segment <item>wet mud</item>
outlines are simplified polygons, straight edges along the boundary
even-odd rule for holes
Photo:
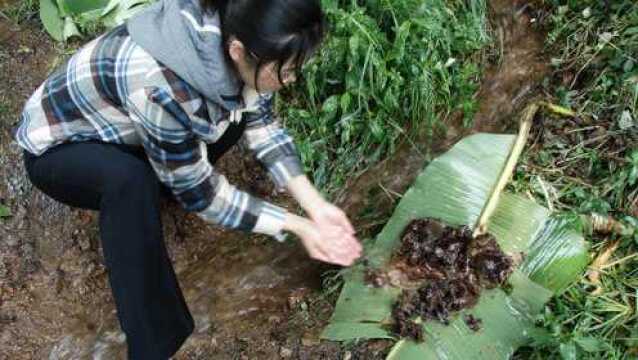
[[[66,48],[54,44],[36,21],[17,25],[0,18],[0,204],[10,209],[11,217],[0,219],[0,359],[122,359],[126,357],[125,337],[119,328],[102,254],[95,212],[69,208],[50,199],[32,187],[25,175],[21,160],[21,151],[13,140],[11,132],[17,122],[23,104],[49,73],[77,44],[71,44]],[[164,200],[162,215],[166,243],[182,288],[196,323],[196,329],[177,355],[176,359],[313,357],[318,356],[337,356],[339,349],[335,344],[319,344],[320,319],[328,319],[331,310],[321,303],[314,305],[306,314],[312,321],[294,314],[320,290],[321,274],[327,267],[308,258],[303,249],[294,240],[281,244],[269,238],[221,230],[207,225],[191,214],[187,214],[173,202]],[[218,168],[234,183],[246,190],[294,210],[290,197],[276,192],[263,171],[252,158],[236,149],[219,161]]]
[[[100,246],[96,213],[67,207],[50,199],[32,187],[25,176],[19,149],[11,137],[11,130],[26,99],[70,50],[53,44],[36,19],[17,25],[0,18],[0,203],[11,210],[11,217],[0,219],[0,359],[123,359],[126,350],[124,334],[119,329]],[[374,341],[346,350],[336,344],[318,340],[319,334],[332,312],[332,303],[324,299],[320,286],[321,276],[328,267],[310,259],[296,242],[276,243],[270,239],[214,229],[170,202],[165,202],[162,217],[167,247],[184,293],[196,323],[196,329],[174,359],[382,359],[392,342]],[[424,143],[416,150],[406,142],[394,156],[349,184],[338,201],[347,211],[359,231],[374,228],[387,214],[376,212],[370,217],[361,215],[371,208],[392,210],[396,197],[390,194],[403,192],[431,156],[440,153],[469,131],[492,131],[502,124],[511,127],[514,115],[529,92],[521,95],[517,85],[507,86],[512,82],[534,88],[542,74],[540,54],[542,39],[530,25],[528,13],[518,11],[521,5],[515,2],[491,1],[495,29],[503,28],[503,58],[489,67],[481,95],[481,108],[473,129],[459,129],[453,124],[443,138],[435,143]],[[244,170],[258,168],[253,161],[237,150],[221,159],[219,169],[240,187],[296,210],[290,198],[265,185],[265,173]],[[518,52],[529,54],[525,59],[507,55]],[[490,113],[499,114],[498,120],[491,121]],[[492,100],[497,94],[501,101]]]
[[[394,321],[393,330],[399,336],[423,340],[422,328],[414,321],[417,317],[422,321],[435,320],[447,325],[451,316],[460,310],[472,308],[477,303],[482,289],[490,289],[504,285],[513,268],[513,260],[502,251],[492,235],[484,235],[473,238],[469,227],[451,227],[430,218],[411,221],[402,234],[400,247],[394,255],[389,273],[393,273],[397,269],[405,274],[408,281],[401,286],[405,287],[398,300],[393,306],[392,317]],[[384,285],[377,272],[377,278],[369,272],[365,279],[373,286]],[[480,329],[480,319],[469,317],[465,320],[472,329]]]

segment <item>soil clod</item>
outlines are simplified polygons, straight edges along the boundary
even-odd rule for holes
[[[482,325],[482,320],[473,316],[472,314],[466,314],[464,317],[464,321],[469,328],[473,331],[476,332],[480,330]]]

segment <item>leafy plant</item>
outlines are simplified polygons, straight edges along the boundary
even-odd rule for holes
[[[51,36],[58,41],[64,41],[74,36],[80,36],[82,32],[88,32],[93,33],[103,27],[110,28],[122,23],[153,0],[100,0],[82,1],[60,0],[40,0],[40,15],[44,26]]]
[[[0,218],[10,217],[11,216],[11,212],[10,212],[9,208],[6,207],[2,205],[0,205]]]
[[[462,113],[468,125],[476,108],[473,96],[478,86],[479,69],[470,57],[485,46],[489,40],[485,23],[485,4],[482,0],[462,1],[429,1],[398,0],[394,1],[347,2],[323,1],[324,8],[332,27],[326,42],[314,60],[305,67],[302,88],[289,92],[279,104],[280,111],[296,134],[306,168],[313,171],[315,182],[328,192],[338,189],[347,178],[384,158],[393,152],[398,141],[403,138],[428,140],[433,132],[446,130],[442,120],[455,111]]]
[[[544,84],[544,91],[551,101],[574,110],[577,116],[557,117],[547,114],[536,127],[511,188],[531,196],[556,210],[579,214],[602,213],[633,225],[638,224],[638,198],[636,150],[638,143],[638,67],[638,4],[634,1],[564,1],[546,1],[549,13],[547,50],[552,56],[553,76]],[[538,321],[547,331],[547,336],[537,339],[534,346],[520,350],[514,358],[535,359],[559,358],[596,359],[619,359],[636,357],[638,346],[637,319],[635,309],[638,284],[635,280],[637,259],[636,234],[592,234],[587,237],[592,244],[592,257],[597,258],[611,242],[619,241],[619,246],[601,272],[601,293],[597,295],[586,277],[559,297],[552,299]]]

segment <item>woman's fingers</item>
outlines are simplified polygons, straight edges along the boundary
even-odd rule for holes
[[[315,228],[308,228],[306,233],[304,242],[309,255],[311,257],[318,260],[343,266],[350,266],[355,260],[361,256],[361,246],[352,233],[337,224],[333,223],[332,225],[325,224],[319,225]]]
[[[354,236],[350,234],[344,234],[340,241],[339,245],[345,249],[349,252],[354,253],[358,255],[360,255],[362,248],[360,244]]]
[[[330,241],[330,245],[334,252],[341,255],[350,257],[351,256],[357,257],[360,250],[356,246],[356,242],[352,236],[347,234],[341,234],[343,235],[331,242]]]
[[[350,234],[354,234],[355,233],[355,229],[354,228],[343,211],[337,208],[336,209],[335,213],[332,214],[332,220],[334,224],[339,226],[345,231]]]
[[[338,219],[337,219],[339,223],[345,230],[351,234],[355,234],[355,230],[348,218],[346,214],[340,209],[338,209]]]
[[[344,246],[339,243],[332,245],[330,250],[333,254],[333,258],[340,262],[345,263],[345,265],[351,265],[353,261],[360,257],[361,254],[359,250],[350,246]]]
[[[308,249],[308,254],[309,252],[310,257],[324,262],[333,262],[330,260],[332,260],[328,253],[324,251],[324,250],[317,246],[312,246],[312,247]]]
[[[354,228],[348,219],[346,214],[341,209],[334,205],[327,202],[324,207],[323,215],[314,218],[317,222],[326,224],[329,223],[333,225],[338,226],[342,228],[347,232],[351,234],[356,233]]]
[[[311,257],[318,260],[329,263],[337,264],[338,265],[347,266],[351,265],[352,261],[352,260],[346,257],[338,256],[334,256],[324,255],[324,253],[320,251],[314,251],[310,253]]]
[[[342,226],[351,234],[355,234],[356,231],[355,230],[351,223],[348,219],[344,212],[343,214],[342,212],[341,222]]]

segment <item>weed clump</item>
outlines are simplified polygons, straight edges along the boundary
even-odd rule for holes
[[[402,337],[408,337],[418,340],[423,340],[422,327],[413,321],[419,317],[422,321],[435,320],[447,325],[451,314],[475,306],[482,289],[490,289],[504,285],[512,270],[513,261],[509,256],[502,252],[494,237],[490,235],[484,235],[474,238],[469,227],[451,227],[430,219],[419,219],[410,223],[402,234],[400,247],[394,256],[396,267],[403,269],[408,279],[417,285],[410,288],[405,288],[392,310],[393,331]],[[479,331],[481,324],[481,320],[469,315],[464,319],[470,330]],[[367,280],[375,286],[379,285],[378,277],[368,276]],[[375,274],[372,270],[367,274]]]

